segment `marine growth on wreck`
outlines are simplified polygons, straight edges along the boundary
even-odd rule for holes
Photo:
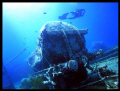
[[[88,29],[79,29],[76,27],[72,25],[65,22],[57,21],[50,21],[45,24],[40,30],[39,35],[37,39],[37,46],[35,50],[28,60],[28,64],[35,70],[35,73],[33,74],[28,78],[22,80],[20,88],[25,89],[80,89],[84,88],[88,89],[92,88],[89,86],[93,85],[92,86],[96,85],[96,86],[100,87],[99,84],[103,85],[104,88],[101,89],[106,89],[111,88],[106,80],[106,79],[111,78],[116,78],[117,80],[118,75],[114,72],[108,69],[107,65],[99,66],[101,65],[96,64],[94,65],[90,64],[90,61],[94,60],[98,57],[104,55],[102,49],[98,50],[98,51],[93,53],[89,53],[85,45],[85,40],[84,35],[88,33]]]

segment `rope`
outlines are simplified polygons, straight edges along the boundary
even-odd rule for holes
[[[43,59],[45,59],[45,60],[49,65],[50,67],[51,63],[44,57]]]
[[[62,29],[63,34],[65,38],[64,40],[69,54],[70,58],[74,57],[73,56],[72,50],[69,43],[67,36],[64,30]]]
[[[37,70],[35,71],[39,71],[39,70],[33,67],[29,64],[29,61],[28,64],[31,68]]]
[[[81,39],[81,35],[78,30],[76,30],[78,33],[80,39]]]
[[[106,80],[105,79],[103,80],[107,87],[110,88],[110,87]],[[101,75],[100,74],[99,69],[98,72],[98,76],[102,79],[103,79]]]
[[[81,82],[82,83],[86,82],[91,76],[95,71],[96,68],[94,67],[93,71],[91,73],[88,77],[88,78]]]
[[[117,77],[119,76],[117,75],[113,75],[111,76],[107,76],[99,80],[89,83],[85,85],[79,86],[81,87],[74,88],[72,89],[77,89],[88,86],[89,85],[91,85],[102,81],[108,78]]]
[[[6,63],[3,67],[5,67],[5,66],[16,58],[27,49],[25,47],[23,50],[12,59]]]

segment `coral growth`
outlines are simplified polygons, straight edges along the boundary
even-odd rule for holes
[[[42,83],[43,81],[43,77],[38,75],[37,76],[26,78],[24,78],[22,79],[20,88],[23,89],[48,89],[48,87]]]
[[[29,84],[29,79],[27,78],[23,78],[21,82],[21,84],[19,88],[24,89],[29,89],[31,86],[30,82]]]

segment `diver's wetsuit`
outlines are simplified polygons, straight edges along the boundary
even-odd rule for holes
[[[61,16],[57,17],[62,20],[66,19],[76,19],[74,18],[82,17],[84,15],[85,11],[84,9],[77,9],[77,10],[72,12],[66,13]],[[71,13],[75,16],[68,18],[67,17],[67,15],[70,14]]]

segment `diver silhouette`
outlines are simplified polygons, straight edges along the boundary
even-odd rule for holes
[[[62,20],[69,19],[73,19],[81,17],[85,14],[85,9],[78,9],[75,11],[70,12],[63,14],[64,15],[57,17]],[[72,17],[67,18],[67,16],[70,14],[72,14]]]

